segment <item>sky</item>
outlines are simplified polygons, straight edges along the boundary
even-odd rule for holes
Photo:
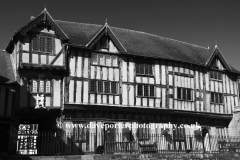
[[[240,71],[240,53],[239,49],[240,43],[240,0],[67,0],[46,0],[42,1],[38,0],[1,0],[0,3],[1,8],[0,15],[0,49],[5,49],[14,32],[29,22],[31,16],[38,16],[44,8],[45,4],[48,11],[54,19],[61,20],[84,23],[99,24],[104,25],[106,18],[109,25],[115,27],[128,29],[145,32],[182,41],[193,44],[205,47],[217,45],[227,62]]]

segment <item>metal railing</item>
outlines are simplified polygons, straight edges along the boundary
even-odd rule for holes
[[[208,153],[231,152],[240,152],[240,137],[225,137],[206,135],[204,138],[200,136],[184,136],[178,137],[171,135],[151,134],[143,136],[136,135],[132,134],[127,135],[125,134],[96,134],[87,132],[83,134],[73,134],[61,132],[44,132],[19,134],[18,132],[4,132],[0,131],[0,151],[11,151],[11,153],[19,154],[24,155],[66,155],[97,154],[108,154],[127,153],[131,154],[138,153],[144,154],[161,153]]]

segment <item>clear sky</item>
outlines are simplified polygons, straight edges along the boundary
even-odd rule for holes
[[[206,47],[208,46],[214,46],[216,42],[221,52],[227,61],[227,62],[240,71],[240,53],[239,49],[240,43],[240,0],[143,0],[60,0],[46,0],[42,1],[30,0],[1,0],[0,3],[1,8],[0,15],[0,49],[5,49],[14,32],[30,21],[30,16],[37,16],[43,10],[46,2],[47,9],[54,19],[61,20],[85,23],[100,24],[104,24],[106,18],[110,26],[146,32],[161,36],[170,38],[194,44]]]

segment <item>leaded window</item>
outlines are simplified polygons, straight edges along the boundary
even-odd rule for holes
[[[51,80],[47,79],[34,79],[31,81],[32,85],[31,83],[32,87],[31,92],[36,93],[51,93],[51,87],[52,85]]]
[[[118,67],[118,57],[115,55],[104,54],[96,53],[92,53],[91,56],[91,63],[94,65],[99,65],[111,67]]]
[[[182,88],[178,87],[177,90],[177,99],[182,100],[186,100],[191,101],[192,99],[192,90],[187,88]]]
[[[155,90],[154,87],[155,89],[154,85],[148,85],[142,84],[138,84],[137,87],[137,96],[152,97],[156,96],[155,95]]]
[[[218,80],[222,80],[222,73],[217,71],[210,71],[210,79]]]
[[[118,94],[118,83],[116,82],[110,81],[94,80],[90,80],[90,92],[95,93],[99,93],[114,94]]]
[[[32,43],[32,47],[33,51],[37,51],[44,52],[53,53],[53,42],[54,44],[53,38],[44,36],[35,36],[37,37],[33,38]]]
[[[152,63],[148,61],[144,62],[145,61],[138,61],[140,62],[136,62],[136,74],[139,75],[153,75],[153,68],[152,70],[153,66]]]
[[[211,92],[211,103],[218,103],[222,104],[223,102],[223,95],[224,94],[220,93]]]

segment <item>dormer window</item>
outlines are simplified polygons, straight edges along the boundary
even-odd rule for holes
[[[42,36],[35,36],[37,37],[33,38],[32,43],[32,49],[33,51],[42,52],[53,53],[53,39],[52,37]]]

